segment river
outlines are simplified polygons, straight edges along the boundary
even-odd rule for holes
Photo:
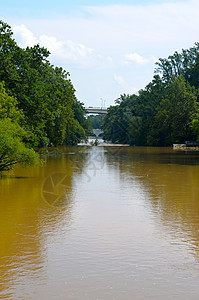
[[[119,147],[96,147],[80,146],[62,148],[63,155],[49,156],[45,166],[34,168],[25,168],[17,167],[11,175],[0,179],[0,299],[47,300],[114,300],[199,300],[199,155],[192,153],[175,152],[169,148]]]

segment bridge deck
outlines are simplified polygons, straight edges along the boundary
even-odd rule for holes
[[[106,114],[107,113],[107,109],[106,108],[92,107],[89,107],[85,108],[88,114],[89,113],[92,114],[90,113],[97,114]]]

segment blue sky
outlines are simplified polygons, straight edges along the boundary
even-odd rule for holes
[[[62,13],[66,13],[73,12],[81,7],[86,6],[97,6],[118,5],[116,4],[125,5],[143,5],[156,4],[160,4],[165,2],[165,0],[59,0],[55,1],[43,0],[36,0],[32,1],[22,0],[9,0],[1,2],[1,10],[13,17],[16,13],[20,16],[23,16],[24,13],[28,13],[35,17],[49,15],[49,11],[52,15],[57,12]],[[169,2],[181,2],[181,0],[173,0],[168,1]]]
[[[198,16],[199,6],[198,0],[179,0],[175,1],[155,0],[114,0],[87,1],[79,0],[59,0],[55,1],[39,0],[32,1],[18,0],[19,1],[9,0],[1,2],[0,18],[11,25],[16,40],[21,47],[32,46],[37,43],[48,48],[51,53],[49,60],[55,65],[60,66],[70,72],[72,81],[74,85],[78,99],[88,106],[114,105],[114,101],[122,94],[131,94],[146,86],[152,78],[154,73],[155,63],[160,57],[167,57],[175,51],[192,47],[198,41],[199,25],[199,20]]]

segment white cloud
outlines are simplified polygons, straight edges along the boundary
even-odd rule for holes
[[[95,52],[92,48],[88,47],[81,43],[77,43],[71,40],[59,41],[55,36],[49,36],[45,34],[38,36],[40,37],[35,37],[33,33],[23,24],[22,25],[14,26],[14,33],[19,45],[24,48],[28,46],[33,46],[39,43],[42,46],[46,47],[50,51],[52,59],[58,62],[65,64],[75,64],[81,66],[88,66],[86,67],[96,66],[102,68],[109,64],[113,62],[113,59],[109,56],[104,56]]]
[[[124,87],[125,86],[127,86],[127,84],[123,78],[121,77],[123,76],[119,76],[115,74],[114,75],[114,80],[120,85]]]
[[[188,0],[184,1],[180,2],[174,3],[170,1],[160,4],[141,5],[137,6],[133,5],[120,5],[96,7],[87,7],[86,10],[91,14],[92,18],[90,22],[90,28],[95,28],[96,36],[100,36],[102,31],[104,34],[104,41],[103,46],[107,48],[110,46],[115,47],[115,51],[121,50],[121,48],[128,49],[126,53],[127,53],[133,49],[133,53],[140,53],[141,49],[144,55],[153,47],[156,52],[160,49],[164,49],[167,50],[173,42],[173,48],[176,45],[182,44],[188,41],[198,40],[197,36],[199,27],[199,20],[198,15],[199,5],[199,1]],[[152,53],[149,55],[156,55]]]
[[[140,55],[136,53],[128,53],[130,54],[126,54],[125,57],[127,60],[127,61],[131,61],[141,65],[144,64],[148,63],[148,59],[147,59]]]
[[[113,59],[109,56],[108,55],[107,60],[110,64],[111,63],[113,62]]]
[[[55,52],[59,50],[63,47],[63,43],[58,41],[57,40],[55,37],[49,37],[46,35],[41,35],[39,39],[40,43],[45,47],[51,52]]]
[[[69,53],[73,54],[75,59],[79,57],[83,58],[84,57],[91,56],[93,53],[93,49],[85,46],[86,45],[84,45],[80,43],[74,43],[73,41],[69,40],[65,43],[66,48],[67,48]]]
[[[29,46],[33,46],[39,43],[39,41],[27,27],[23,24],[21,25],[14,25],[13,27],[13,31],[15,35],[15,36],[19,42],[18,41],[19,45],[23,48]]]
[[[138,89],[134,87],[133,87],[128,83],[127,83],[121,75],[118,75],[114,74],[114,78],[115,82],[123,88],[123,93],[131,94],[133,93],[137,93],[138,91]]]
[[[166,2],[162,4],[137,6],[133,5],[114,5],[95,7],[84,7],[83,9],[88,14],[67,18],[62,16],[58,19],[48,20],[26,20],[24,24],[36,32],[37,40],[44,40],[48,39],[49,43],[45,42],[51,52],[58,51],[57,46],[59,49],[61,57],[65,57],[67,62],[68,56],[78,63],[83,64],[87,64],[89,59],[92,65],[98,61],[99,65],[103,60],[96,56],[100,55],[104,57],[104,63],[108,61],[108,57],[117,57],[114,62],[118,62],[118,55],[122,56],[126,52],[126,62],[135,62],[142,64],[147,62],[146,58],[157,57],[162,57],[184,47],[191,47],[198,38],[199,22],[198,14],[199,6],[199,1],[188,0],[176,3]],[[28,36],[30,40],[34,40],[34,36],[30,37],[31,33],[30,30]],[[24,25],[22,25],[23,31],[25,30]]]
[[[92,49],[80,43],[76,43],[70,40],[68,40],[64,42],[58,42],[55,40],[57,39],[50,37],[52,38],[47,38],[45,42],[41,40],[41,44],[52,50],[51,51],[52,55],[55,60],[58,60],[63,62],[64,63],[83,65],[89,64],[93,62],[93,58],[94,54]],[[54,49],[50,48],[50,45],[47,44],[50,43],[52,39],[57,43],[54,43]]]
[[[58,18],[50,19],[35,19],[15,20],[16,25],[15,32],[17,35],[17,41],[24,45],[26,40],[31,45],[39,41],[43,45],[47,47],[51,52],[52,63],[56,65],[61,65],[71,73],[72,79],[77,87],[78,93],[82,99],[95,99],[99,96],[96,92],[96,88],[91,92],[91,87],[98,87],[103,93],[104,98],[111,98],[115,99],[115,95],[131,90],[133,85],[139,89],[144,88],[147,83],[152,79],[153,73],[155,67],[154,63],[161,57],[167,57],[175,51],[192,47],[198,40],[199,24],[198,12],[199,10],[199,0],[185,0],[174,2],[165,0],[166,3],[145,5],[113,5],[94,7],[82,7],[80,13],[76,12],[74,16],[73,15],[67,16],[63,15]],[[116,75],[113,81],[113,73],[121,75]],[[86,76],[84,83],[82,79]],[[26,25],[19,25],[22,23]]]

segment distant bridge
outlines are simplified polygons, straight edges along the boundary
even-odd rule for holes
[[[93,107],[87,107],[85,108],[87,113],[90,114],[106,114],[107,112],[107,108]]]

